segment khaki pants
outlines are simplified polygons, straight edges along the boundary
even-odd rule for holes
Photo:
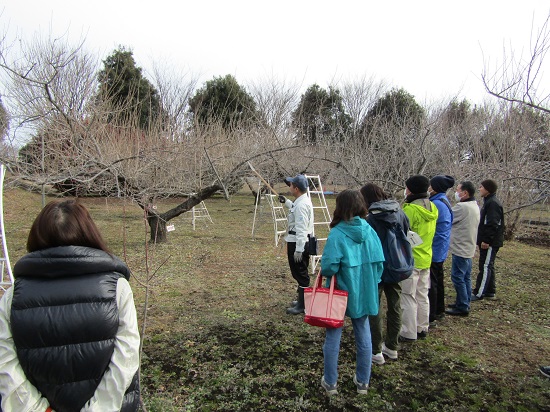
[[[409,339],[417,339],[417,334],[423,331],[428,332],[429,326],[429,304],[428,293],[430,285],[430,273],[429,269],[421,269],[415,268],[412,275],[407,279],[401,282],[402,291],[401,296],[402,322],[400,335]]]

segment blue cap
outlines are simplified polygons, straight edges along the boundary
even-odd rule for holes
[[[298,187],[302,192],[306,192],[308,187],[308,183],[306,177],[303,175],[299,174],[294,177],[294,178],[290,177],[286,177],[284,180],[285,182],[289,187],[292,182],[296,187]]]

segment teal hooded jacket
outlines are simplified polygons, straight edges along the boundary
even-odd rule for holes
[[[383,270],[384,255],[379,238],[367,221],[359,217],[355,217],[351,220],[341,222],[330,230],[323,252],[321,260],[321,267],[322,275],[328,277],[337,276],[337,288],[348,291],[348,300],[346,315],[352,318],[358,318],[368,315],[377,315],[379,306],[378,295],[378,286]]]

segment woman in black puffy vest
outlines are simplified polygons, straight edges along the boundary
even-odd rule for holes
[[[129,283],[130,271],[124,263],[110,253],[86,208],[74,200],[52,201],[38,215],[31,228],[27,244],[28,253],[14,265],[15,284],[4,295],[0,303],[0,390],[2,411],[53,411],[62,412],[85,411],[137,411],[139,404],[139,387],[138,376],[140,343],[135,305]]]

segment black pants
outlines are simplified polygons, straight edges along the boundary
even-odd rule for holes
[[[431,322],[435,320],[436,316],[445,312],[444,276],[444,267],[443,269],[444,262],[432,262],[430,269],[430,287],[428,295],[430,307],[429,320]]]
[[[294,262],[294,253],[296,249],[296,242],[288,242],[287,245],[287,252],[288,260],[292,276],[297,281],[299,286],[304,288],[309,286],[310,281],[310,277],[308,272],[309,260],[309,254],[305,251],[302,253],[302,262]]]
[[[494,295],[496,292],[494,262],[499,249],[498,247],[490,247],[487,249],[480,249],[479,266],[479,271],[476,282],[476,285],[472,292],[475,296],[481,297],[486,294],[490,294]]]

